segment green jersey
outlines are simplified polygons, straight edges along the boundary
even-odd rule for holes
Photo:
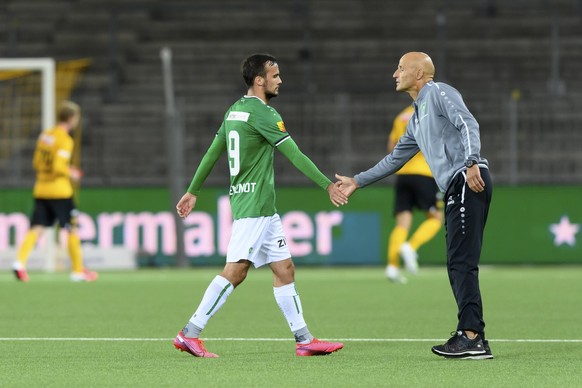
[[[229,192],[232,210],[234,219],[249,217],[270,216],[276,213],[275,200],[274,173],[274,148],[289,138],[281,117],[276,110],[263,102],[260,98],[252,96],[244,96],[231,106],[225,115],[224,120],[218,132],[217,136],[226,142],[231,184]]]
[[[330,180],[321,173],[309,158],[302,153],[287,132],[281,117],[276,110],[263,102],[260,98],[252,96],[244,96],[231,106],[227,112],[214,140],[199,166],[188,190],[192,195],[199,195],[203,183],[222,153],[227,152],[230,175],[230,187],[229,192],[232,211],[234,219],[252,217],[271,216],[276,213],[274,178],[274,152],[275,146],[303,173],[324,190],[331,184]]]

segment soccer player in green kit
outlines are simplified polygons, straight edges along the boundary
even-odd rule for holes
[[[284,234],[280,218],[275,207],[274,169],[273,162],[275,147],[288,158],[293,165],[328,193],[331,201],[336,206],[347,204],[347,197],[327,177],[322,174],[309,158],[302,153],[287,132],[283,120],[276,110],[268,105],[270,99],[277,96],[282,82],[275,57],[265,54],[253,54],[242,62],[242,74],[248,89],[248,93],[232,105],[227,112],[215,138],[202,160],[187,191],[176,206],[178,214],[183,218],[187,217],[194,207],[202,185],[220,156],[227,151],[231,184],[229,194],[234,221],[224,269],[209,285],[196,311],[174,340],[175,347],[196,357],[219,357],[206,350],[200,335],[209,320],[221,307],[234,288],[243,282],[252,263],[256,268],[269,263],[274,276],[274,296],[296,339],[296,355],[301,356],[325,355],[343,348],[343,343],[319,341],[311,335],[304,320],[301,302],[294,283],[294,267]]]

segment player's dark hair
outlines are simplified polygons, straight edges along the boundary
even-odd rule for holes
[[[253,85],[255,77],[260,76],[265,78],[266,72],[266,65],[272,66],[277,62],[276,58],[271,55],[267,54],[253,54],[248,57],[242,62],[241,69],[242,74],[245,82],[248,87],[250,87]]]
[[[58,118],[59,122],[66,122],[73,117],[79,115],[80,113],[80,106],[71,101],[63,101],[60,106],[58,113]]]

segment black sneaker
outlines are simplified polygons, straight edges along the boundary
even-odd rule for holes
[[[471,359],[475,360],[488,359],[493,359],[494,357],[489,346],[488,341],[489,340],[483,340],[483,348],[485,349],[485,353],[477,355],[473,355],[460,357],[458,358],[465,359]]]
[[[432,347],[432,352],[437,355],[447,358],[470,359],[485,359],[494,358],[488,345],[486,347],[479,335],[473,340],[469,339],[463,331],[459,330],[451,333],[452,337],[443,345],[437,345]]]
[[[489,346],[488,340],[482,340],[485,351],[486,352],[482,355],[476,356],[478,358],[471,358],[474,359],[493,359],[494,357]]]

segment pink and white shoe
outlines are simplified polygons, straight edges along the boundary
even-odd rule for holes
[[[180,331],[174,340],[174,344],[175,348],[183,352],[187,352],[196,357],[209,358],[218,358],[218,355],[207,351],[202,340],[198,338],[193,338],[185,337],[182,331]]]
[[[70,276],[71,281],[76,282],[92,282],[97,280],[98,278],[98,273],[93,271],[90,271],[84,268],[83,272],[72,272]]]
[[[13,271],[17,280],[24,282],[29,282],[29,277],[27,272],[25,268],[20,268],[18,269],[14,269]]]
[[[315,338],[308,344],[296,344],[296,356],[314,356],[327,355],[343,348],[343,343],[337,342],[329,342],[321,341]]]

